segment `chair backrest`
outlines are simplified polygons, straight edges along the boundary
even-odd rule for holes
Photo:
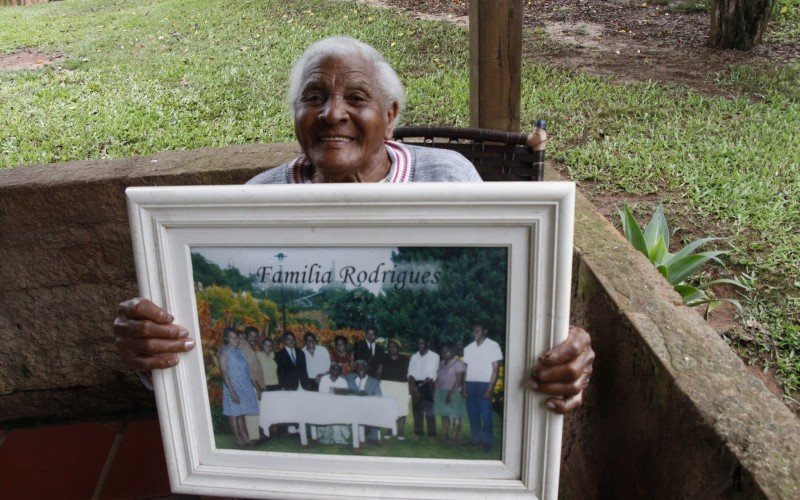
[[[457,151],[471,161],[484,181],[541,181],[543,176],[545,134],[543,143],[541,135],[518,133],[505,131],[475,128],[420,126],[406,126],[394,129],[394,139],[401,142]],[[546,124],[541,121],[537,123],[543,133]]]

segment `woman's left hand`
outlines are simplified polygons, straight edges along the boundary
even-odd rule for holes
[[[586,331],[578,327],[570,326],[567,339],[557,346],[541,355],[538,362],[531,371],[528,387],[544,394],[554,396],[546,400],[546,406],[554,412],[562,414],[568,413],[581,406],[583,389],[588,385],[593,369],[595,354],[591,346],[591,338]]]

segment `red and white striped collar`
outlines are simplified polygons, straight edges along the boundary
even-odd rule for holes
[[[384,144],[391,161],[391,167],[389,172],[385,179],[380,182],[397,183],[405,183],[410,182],[412,161],[410,151],[402,143],[386,140]],[[310,161],[306,155],[302,155],[295,159],[290,166],[289,177],[290,182],[294,184],[312,183],[311,175],[313,171]]]

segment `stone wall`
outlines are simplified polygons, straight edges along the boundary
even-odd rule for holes
[[[800,497],[800,422],[756,379],[696,312],[682,306],[679,298],[652,267],[580,196],[576,222],[573,321],[591,331],[597,356],[594,375],[583,408],[567,419],[564,438],[561,494],[569,498],[620,497]],[[286,161],[298,153],[295,145],[271,144],[164,153],[149,157],[22,167],[0,172],[0,357],[0,422],[21,422],[45,419],[94,418],[153,408],[153,396],[120,364],[109,333],[116,302],[137,295],[124,193],[126,186],[240,183],[263,169]]]
[[[73,162],[54,165],[35,165],[0,171],[0,344],[0,421],[51,418],[78,418],[134,411],[155,407],[152,394],[144,389],[136,376],[123,368],[111,339],[111,323],[118,302],[138,295],[124,191],[127,186],[198,184],[240,184],[262,170],[297,156],[297,146],[285,144],[204,149],[188,152],[171,152],[145,157],[106,161]]]

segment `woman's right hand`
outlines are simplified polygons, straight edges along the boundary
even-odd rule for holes
[[[173,324],[174,318],[164,310],[146,298],[135,298],[118,304],[117,315],[113,325],[117,348],[124,363],[128,368],[141,371],[170,368],[178,364],[178,353],[189,351],[195,346],[195,341],[187,338],[189,334],[188,330],[182,326]]]
[[[235,390],[231,390],[230,393],[233,403],[238,404],[240,403],[240,400],[238,395]]]

